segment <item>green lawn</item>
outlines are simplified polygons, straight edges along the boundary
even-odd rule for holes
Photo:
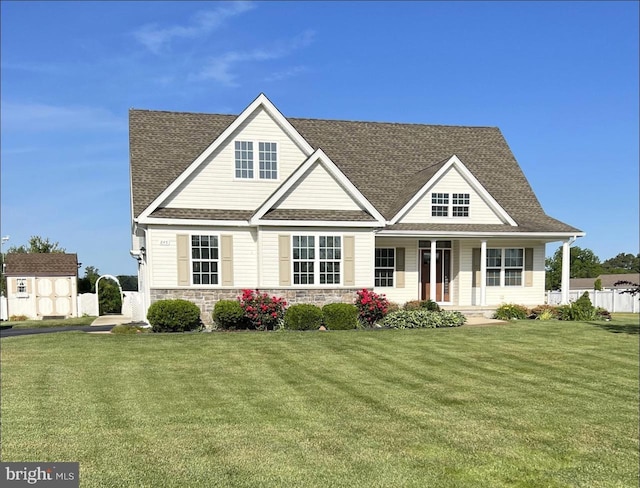
[[[605,323],[572,323],[524,321],[506,325],[444,329],[374,331],[111,335],[74,332],[2,339],[2,461],[80,461],[82,487],[475,487],[638,487],[639,340],[637,314]]]
[[[0,326],[12,326],[12,328],[44,328],[55,327],[78,326],[90,325],[97,318],[94,316],[85,316],[81,317],[77,317],[65,319],[36,320],[14,321],[8,321],[0,322]]]

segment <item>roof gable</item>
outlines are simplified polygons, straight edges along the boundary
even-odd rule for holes
[[[301,209],[299,210],[323,210],[352,211],[360,214],[363,210],[381,225],[384,224],[384,218],[330,159],[322,150],[318,149],[303,162],[299,167],[256,211],[250,221],[251,224],[258,224],[268,212],[288,210],[296,210],[290,205],[283,204],[292,199],[292,192],[299,191],[301,186],[315,171],[312,170],[325,169],[321,172],[317,170],[318,174],[324,174],[330,177],[341,196],[349,198],[355,207],[350,208],[334,208],[340,205],[333,205],[331,201],[326,205],[320,207]],[[286,216],[286,213],[278,212]]]
[[[493,217],[484,222],[489,224],[500,223],[507,224],[513,226],[517,226],[516,222],[507,213],[495,200],[490,194],[460,160],[457,156],[453,155],[445,164],[440,167],[397,213],[390,221],[391,225],[398,223],[420,202],[426,198],[428,192],[433,190],[445,177],[453,172],[457,173],[474,193],[473,196],[477,195],[493,214],[493,215],[499,219],[497,223]],[[472,201],[471,215],[475,211]],[[438,220],[431,218],[424,219],[427,224],[429,220]],[[427,202],[425,207],[430,208],[430,203]],[[444,188],[445,192],[448,190]]]
[[[291,138],[300,148],[306,155],[310,154],[314,151],[308,144],[268,99],[264,94],[260,94],[241,114],[237,117],[180,173],[152,200],[144,210],[140,211],[139,218],[144,218],[148,217],[157,209],[196,172],[207,159],[226,141],[259,109],[264,109]]]

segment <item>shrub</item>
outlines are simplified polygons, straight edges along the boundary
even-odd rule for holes
[[[421,303],[423,302],[420,300],[411,300],[413,301],[409,301],[404,304],[403,309],[407,311],[414,310],[418,310],[422,308]]]
[[[152,326],[153,332],[179,332],[197,329],[201,327],[200,310],[197,305],[189,301],[180,299],[169,299],[155,302],[150,306],[147,314],[147,318]]]
[[[136,325],[126,324],[118,324],[111,329],[111,334],[133,334],[148,333],[152,330],[148,327],[144,327]]]
[[[455,327],[463,325],[467,320],[462,313],[455,311],[431,311],[424,308],[412,310],[402,310],[390,313],[384,319],[381,324],[387,327],[399,329],[412,328],[430,328]]]
[[[418,310],[423,309],[433,311],[440,311],[439,305],[435,302],[429,299],[430,300],[415,300],[404,303],[404,310]]]
[[[378,321],[382,319],[387,314],[388,308],[388,302],[385,295],[379,295],[367,289],[358,290],[355,304],[358,309],[360,321],[369,326],[373,326]]]
[[[388,302],[387,313],[393,312],[401,309],[400,305],[396,302]]]
[[[440,311],[440,309],[439,305],[435,302],[429,299],[430,300],[422,301],[421,303],[421,307],[427,309],[425,310],[434,311]]]
[[[267,295],[267,293],[261,293],[257,290],[250,290],[246,289],[238,299],[244,311],[245,316],[256,330],[273,330],[282,322],[287,302],[282,298]]]
[[[10,323],[11,322],[16,321],[24,321],[28,320],[28,317],[25,315],[11,315],[9,318]]]
[[[358,328],[358,318],[359,314],[358,309],[355,305],[344,303],[332,303],[324,306],[322,309],[324,325],[330,330],[346,330]]]
[[[215,304],[212,318],[217,326],[222,329],[238,329],[247,328],[248,322],[241,304],[236,300],[220,300]]]
[[[533,318],[539,320],[551,320],[557,318],[558,314],[558,307],[552,305],[544,304],[535,307],[531,310],[531,314],[530,318]]]
[[[596,309],[592,304],[588,292],[584,292],[583,295],[574,302],[568,305],[563,305],[558,308],[558,319],[565,321],[584,321],[597,319],[598,315]]]
[[[521,305],[513,304],[502,304],[496,311],[494,318],[501,320],[519,320],[526,319],[529,314],[527,308]]]
[[[284,328],[294,330],[314,330],[319,328],[322,324],[322,311],[320,307],[312,304],[296,304],[288,307],[284,314]]]
[[[598,290],[599,291],[603,289],[602,286],[602,280],[599,278],[597,278],[594,282],[594,290]]]

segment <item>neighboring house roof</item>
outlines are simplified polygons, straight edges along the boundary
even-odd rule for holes
[[[8,276],[76,276],[78,269],[77,254],[57,253],[7,253],[5,257],[6,268],[4,273]]]
[[[582,231],[546,215],[499,129],[494,127],[474,127],[288,118],[286,119],[314,149],[322,149],[326,154],[371,204],[388,220],[392,219],[453,155],[457,156],[487,191],[517,223],[518,227],[507,225],[498,227],[506,232],[541,232],[578,233]],[[151,111],[133,109],[129,111],[132,203],[133,217],[138,217],[237,117],[232,115]],[[418,230],[419,224],[411,224],[411,230]],[[438,230],[447,226],[437,225]]]
[[[595,278],[574,278],[570,280],[570,289],[575,290],[590,290],[594,289],[594,284],[597,279],[601,280],[603,289],[625,289],[629,287],[628,285],[624,285],[614,286],[615,282],[624,281],[640,284],[640,273],[628,273],[626,274],[602,274]]]

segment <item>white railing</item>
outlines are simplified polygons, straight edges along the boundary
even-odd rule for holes
[[[629,294],[623,294],[615,290],[588,290],[590,300],[594,306],[603,308],[611,312],[623,312],[640,313],[640,295],[633,296]],[[546,303],[552,305],[560,305],[562,298],[561,291],[546,291]],[[574,302],[586,291],[584,290],[569,290],[569,301]]]

